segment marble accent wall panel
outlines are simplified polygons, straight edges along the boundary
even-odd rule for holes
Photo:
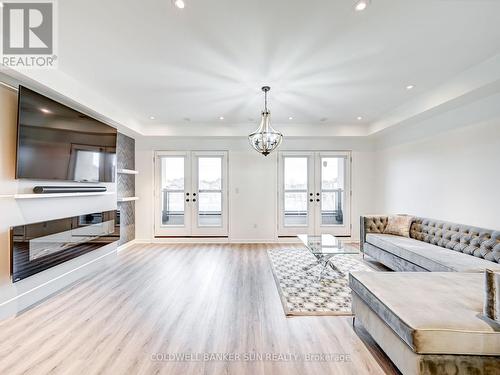
[[[135,175],[127,174],[118,174],[117,183],[117,191],[118,197],[130,197],[135,196]]]
[[[120,239],[118,245],[124,244],[135,239],[135,204],[134,200],[129,202],[118,202],[118,208],[120,215]]]
[[[132,138],[118,132],[117,141],[117,169],[128,169],[135,170],[135,140]]]
[[[135,201],[130,201],[128,202],[119,202],[118,207],[120,219],[120,231],[121,235],[119,245],[121,245],[135,239]],[[118,133],[117,142],[117,168],[133,170],[135,169],[135,140],[123,134]],[[135,175],[119,173],[117,177],[117,197],[131,197],[135,196]]]

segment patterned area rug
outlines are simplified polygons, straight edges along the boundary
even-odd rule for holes
[[[323,278],[319,279],[323,267],[318,265],[307,270],[303,269],[316,263],[316,258],[306,249],[295,248],[297,249],[273,249],[268,251],[273,273],[281,299],[286,316],[321,315],[352,315],[351,306],[351,291],[348,285],[348,273],[352,271],[375,271],[369,266],[363,262],[360,255],[338,255],[333,258],[334,264],[343,274],[336,271],[329,266],[323,271]]]

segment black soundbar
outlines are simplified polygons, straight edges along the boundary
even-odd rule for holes
[[[45,186],[34,186],[33,192],[37,194],[43,194],[66,193],[78,193],[99,192],[106,192],[107,188],[103,186]]]

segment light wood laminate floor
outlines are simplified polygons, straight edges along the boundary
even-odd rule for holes
[[[177,245],[149,244],[133,246],[119,253],[109,268],[90,276],[16,317],[0,323],[0,374],[203,374],[374,374],[395,373],[393,366],[361,330],[353,331],[351,317],[285,317],[265,250],[276,247],[289,247],[297,245],[245,245],[213,244]],[[302,359],[310,353],[348,355],[348,361],[284,361],[266,360],[250,361],[247,353],[297,355]],[[227,353],[240,354],[244,360],[236,361],[232,358],[203,362],[203,353]],[[152,360],[159,358],[187,353],[201,360],[169,362]]]

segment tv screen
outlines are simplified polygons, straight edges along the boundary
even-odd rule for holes
[[[117,133],[116,129],[75,110],[20,85],[19,92],[16,178],[46,180],[58,180],[84,182],[114,182],[116,169],[116,145]]]

